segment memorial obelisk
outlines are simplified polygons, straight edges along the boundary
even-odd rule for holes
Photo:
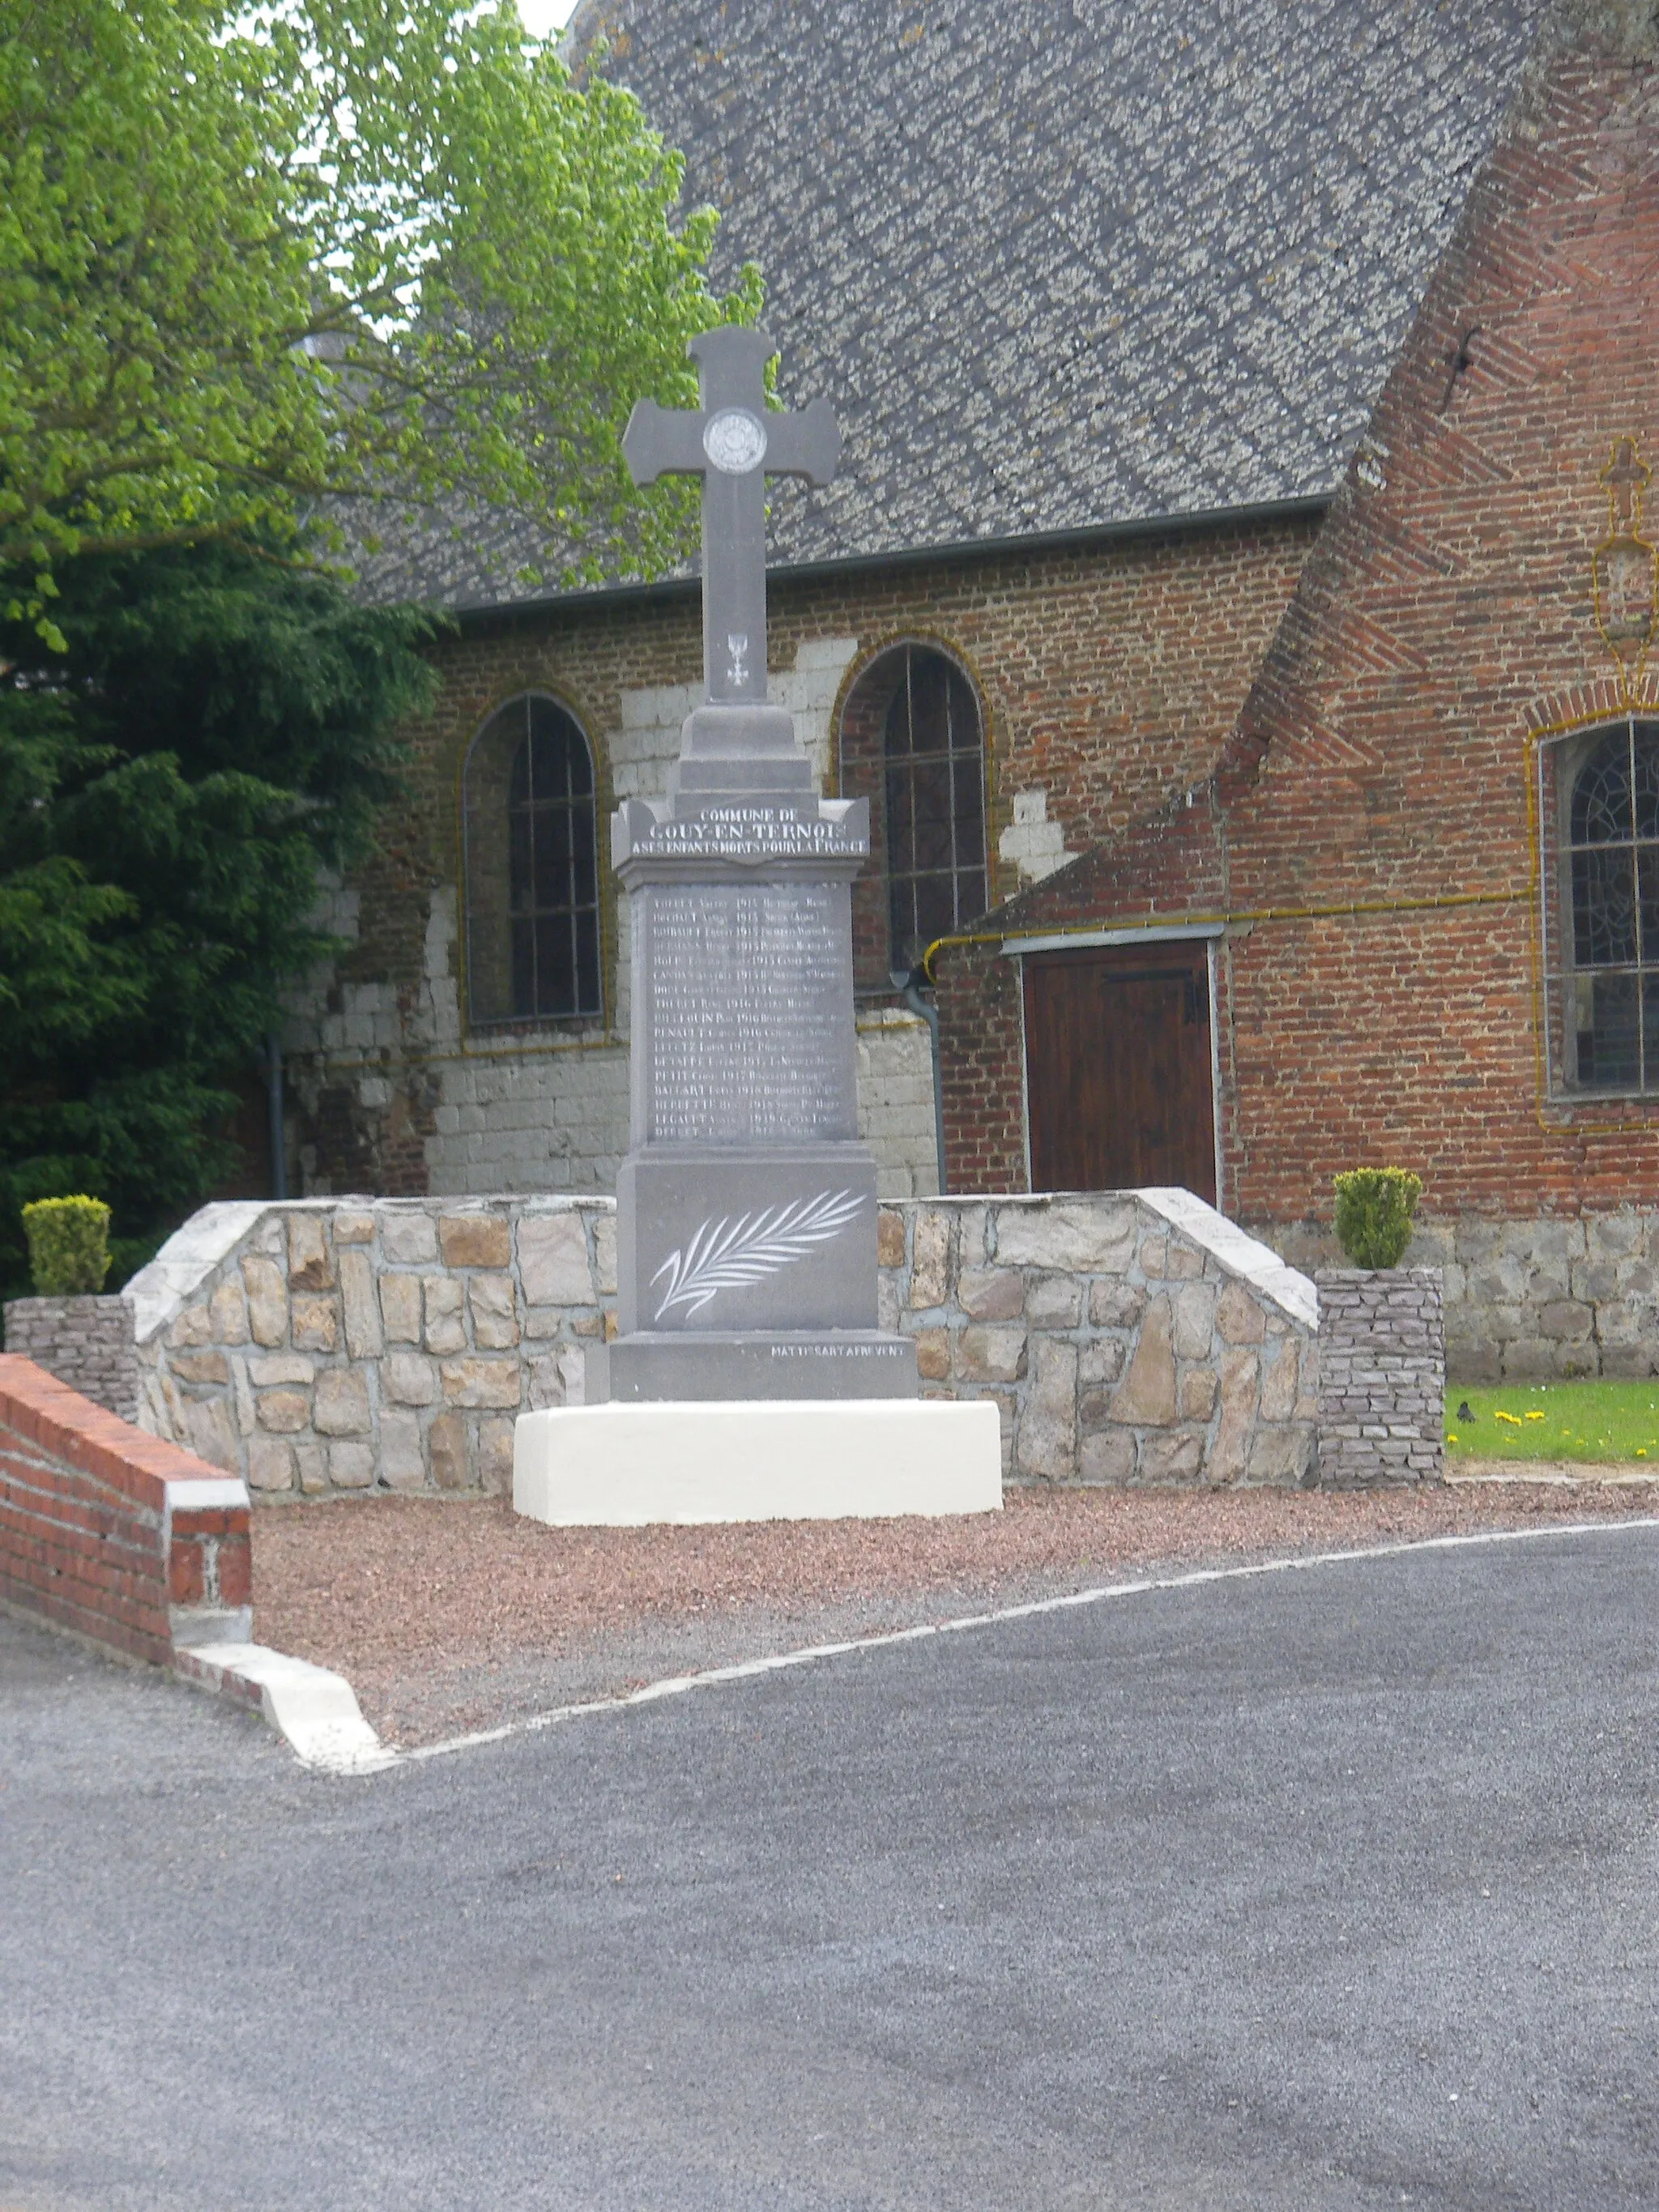
[[[617,1189],[617,1335],[587,1353],[585,1406],[521,1419],[514,1479],[519,1508],[551,1520],[721,1519],[802,1513],[968,1510],[1000,1502],[1000,1446],[994,1407],[918,1401],[915,1342],[878,1327],[875,1161],[858,1137],[849,887],[870,854],[868,801],[820,799],[790,714],[768,703],[764,480],[787,473],[827,484],[839,459],[840,434],[823,399],[793,415],[767,406],[763,372],[776,347],[765,331],[725,325],[693,340],[703,404],[696,411],[636,405],[623,447],[636,484],[673,472],[702,481],[704,698],[686,720],[666,801],[625,801],[611,821],[612,863],[629,896],[631,945],[631,1133]]]

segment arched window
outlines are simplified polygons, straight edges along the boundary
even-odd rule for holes
[[[472,1024],[593,1018],[602,1014],[594,765],[587,739],[572,715],[553,700],[532,693],[511,701],[491,717],[470,749],[463,780],[469,1014]]]
[[[984,913],[987,904],[984,749],[981,716],[973,688],[957,665],[939,651],[906,645],[895,658],[900,661],[884,731],[885,830],[892,967],[911,968],[933,940],[959,930]]]
[[[1567,928],[1572,971],[1568,981],[1569,1081],[1582,1088],[1624,1091],[1659,1090],[1659,722],[1631,720],[1574,744],[1565,758]]]

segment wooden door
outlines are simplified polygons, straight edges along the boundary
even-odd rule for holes
[[[1215,1197],[1213,1097],[1207,952],[1201,941],[1031,954],[1023,960],[1032,1189],[1110,1189],[1146,1185],[1180,1185],[1213,1204]]]

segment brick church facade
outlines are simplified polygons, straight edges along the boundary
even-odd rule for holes
[[[1659,574],[1643,507],[1659,444],[1659,36],[1639,6],[1261,7],[1079,12],[1055,1],[861,10],[857,48],[780,28],[762,0],[710,11],[673,0],[589,1],[574,26],[689,155],[691,189],[723,204],[727,250],[762,259],[792,403],[828,391],[848,433],[846,486],[777,502],[769,668],[829,789],[871,796],[878,848],[854,908],[862,1118],[894,1194],[936,1188],[932,1040],[917,1007],[935,1004],[950,1191],[1185,1182],[1300,1261],[1328,1251],[1330,1177],[1347,1164],[1395,1160],[1424,1176],[1422,1255],[1447,1263],[1451,1358],[1465,1372],[1650,1371],[1659,1257]],[[295,1164],[315,1189],[605,1188],[627,1138],[626,925],[598,850],[616,800],[660,792],[700,663],[695,581],[558,598],[515,589],[431,532],[386,557],[369,585],[457,611],[407,809],[371,870],[333,895],[348,953],[295,1007],[288,1039]],[[884,119],[905,149],[929,130],[939,159],[878,173]],[[793,98],[822,129],[768,132]]]

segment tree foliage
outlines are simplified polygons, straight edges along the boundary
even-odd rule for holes
[[[331,578],[240,546],[216,544],[130,556],[84,556],[64,564],[56,611],[64,650],[48,648],[26,618],[0,624],[0,1280],[10,1293],[26,1285],[20,1206],[38,1196],[87,1190],[112,1205],[117,1281],[234,1164],[220,1132],[243,1078],[280,1015],[280,985],[331,949],[312,923],[319,867],[345,866],[367,848],[379,810],[399,794],[396,724],[430,696],[430,672],[418,653],[434,624],[412,611],[362,610]]]
[[[684,172],[629,94],[598,76],[579,86],[547,45],[526,38],[511,2],[466,14],[448,0],[289,0],[250,11],[222,0],[0,0],[0,566],[15,573],[9,605],[50,626],[53,569],[68,556],[255,534],[275,520],[352,501],[360,532],[390,504],[435,502],[462,519],[485,506],[521,524],[563,580],[659,569],[683,550],[689,505],[684,484],[635,495],[620,458],[619,436],[635,397],[694,402],[685,342],[720,319],[752,319],[760,302],[757,273],[717,300],[702,275],[717,219],[708,210],[673,220]]]

